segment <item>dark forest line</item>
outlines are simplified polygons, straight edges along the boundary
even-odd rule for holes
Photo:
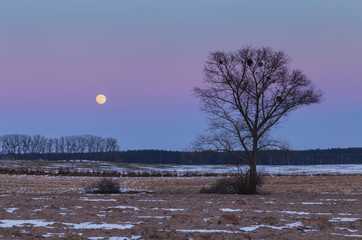
[[[224,152],[189,152],[175,151],[153,150],[137,150],[121,151],[116,138],[106,137],[108,138],[90,135],[84,135],[68,136],[57,138],[49,138],[39,135],[30,136],[26,135],[13,134],[11,135],[5,135],[0,137],[0,159],[9,159],[32,160],[42,159],[43,160],[89,160],[134,163],[178,164],[231,164],[240,163],[232,154]],[[362,148],[337,148],[324,150],[318,149],[314,150],[292,151],[288,151],[272,150],[260,152],[258,160],[258,164],[263,165],[304,165],[327,164],[362,164]],[[242,155],[247,156],[242,152],[238,153]]]
[[[39,160],[87,160],[104,161],[130,163],[142,163],[165,164],[233,164],[238,161],[231,154],[223,152],[187,152],[175,151],[153,150],[134,150],[130,151],[99,152],[81,153],[47,153],[7,154],[0,154],[1,159]],[[263,165],[306,165],[329,164],[362,164],[362,148],[348,148],[346,149],[339,149],[292,151],[287,152],[283,151],[273,150],[262,152],[262,156],[259,157],[258,164]]]

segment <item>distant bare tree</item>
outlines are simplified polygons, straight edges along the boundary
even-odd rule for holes
[[[95,146],[96,152],[98,152],[103,153],[105,148],[105,142],[104,138],[97,136],[95,138]]]
[[[74,136],[66,136],[65,139],[65,149],[66,153],[71,153],[69,154],[75,153],[77,152],[77,148],[78,148],[76,140],[76,137]]]
[[[43,143],[43,138],[45,137],[38,135],[34,135],[32,138],[30,146],[30,149],[31,153],[35,153],[39,154],[40,153],[42,148],[41,144]]]
[[[96,151],[96,137],[92,135],[85,135],[86,139],[87,146],[88,152],[89,153],[97,152]]]
[[[117,141],[116,139],[111,137],[107,137],[105,140],[105,151],[108,152],[114,152],[118,150],[118,146]]]
[[[48,138],[46,139],[46,143],[45,150],[46,148],[45,152],[51,154],[49,153],[53,153],[54,145],[54,139],[52,138]]]
[[[21,135],[20,137],[22,152],[23,154],[27,154],[30,150],[31,140],[32,140],[30,136],[26,135]]]
[[[280,143],[270,137],[270,130],[290,112],[302,106],[320,102],[322,93],[316,89],[312,82],[298,69],[291,69],[289,65],[290,61],[286,54],[282,51],[276,51],[266,47],[258,48],[246,47],[234,52],[227,52],[219,51],[210,53],[204,68],[204,78],[205,88],[194,88],[195,95],[201,99],[203,111],[209,116],[210,126],[206,134],[198,137],[194,144],[196,150],[216,150],[229,152],[236,156],[240,161],[248,164],[249,170],[245,177],[246,188],[245,193],[255,193],[258,179],[256,166],[259,152],[272,147],[276,148],[281,147]],[[237,153],[243,150],[246,152],[246,157]]]
[[[5,154],[10,154],[15,152],[12,152],[14,148],[13,146],[12,135],[4,135],[2,138],[2,152]]]

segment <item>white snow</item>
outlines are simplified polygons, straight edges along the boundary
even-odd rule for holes
[[[351,222],[359,220],[362,220],[362,218],[346,218],[336,217],[338,218],[333,218],[330,220],[328,221],[331,222]]]
[[[107,237],[108,240],[134,240],[139,239],[142,237],[140,236],[133,236],[133,234],[130,238],[128,237]],[[88,239],[94,240],[98,240],[105,239],[105,237],[88,237]]]
[[[32,227],[46,227],[49,225],[51,225],[55,223],[53,222],[47,222],[47,221],[43,219],[25,220],[10,220],[2,219],[4,220],[0,220],[0,227],[3,228],[19,227],[25,224],[30,224],[34,226]]]
[[[263,213],[270,213],[274,211],[266,210],[254,210],[254,212]]]
[[[65,237],[65,234],[63,233],[48,233],[46,234],[42,234],[42,236],[46,238],[49,237],[55,237],[53,236],[57,237],[61,237],[59,238]]]
[[[258,165],[258,170],[264,173],[272,175],[280,174],[287,175],[306,175],[329,174],[362,174],[362,164],[343,164],[343,168],[337,164],[327,164],[323,165]],[[126,166],[122,167],[115,166],[114,170],[121,172],[135,172],[139,171],[158,172],[162,169],[162,171],[169,172],[174,172],[181,176],[184,173],[189,172],[204,173],[227,174],[235,173],[235,165],[188,165],[166,164],[127,164]],[[247,170],[247,166],[240,166],[241,170]]]
[[[163,219],[169,219],[172,217],[170,216],[138,216],[138,218],[148,218]]]
[[[244,227],[240,228],[240,230],[247,232],[253,231],[261,226],[255,225],[254,226]]]
[[[287,224],[285,225],[280,227],[276,226],[268,225],[254,225],[247,227],[243,227],[239,229],[246,232],[248,232],[253,231],[261,227],[272,228],[272,229],[281,230],[287,228],[292,228],[302,226],[304,225],[300,222],[296,222],[294,223]]]
[[[110,224],[106,223],[96,224],[91,222],[77,223],[67,223],[61,222],[61,224],[67,225],[75,229],[103,229],[107,230],[116,229],[122,229],[120,230],[128,229],[132,228],[135,224],[128,223],[122,224]],[[54,222],[47,222],[46,220],[42,219],[34,219],[32,220],[0,220],[0,228],[20,227],[25,224],[30,224],[34,226],[32,227],[46,227],[53,228],[48,226],[54,224]]]
[[[78,223],[80,224],[74,223],[62,223],[62,224],[70,226],[75,229],[103,229],[107,230],[116,229],[124,230],[125,229],[129,229],[133,227],[135,225],[133,224],[109,224],[107,223],[97,224],[90,222],[85,222],[83,223]]]
[[[282,213],[292,214],[303,215],[308,215],[312,213],[308,212],[304,212],[290,211],[279,211]]]
[[[322,201],[357,201],[357,199],[319,199]]]
[[[224,212],[239,212],[243,210],[240,209],[236,209],[224,208],[219,209]]]
[[[132,209],[136,211],[140,210],[139,209],[138,207],[130,206],[113,206],[109,208],[111,208],[111,209],[115,208],[120,209]]]
[[[171,212],[176,211],[183,211],[186,209],[179,208],[181,209],[171,208],[161,208],[161,210],[169,211],[173,211]]]
[[[192,172],[202,174],[208,173],[221,174],[230,174],[235,173],[235,165],[230,164],[218,165],[190,165],[168,164],[156,164],[118,163],[95,161],[85,161],[51,161],[47,162],[47,166],[44,166],[44,169],[51,169],[63,167],[81,171],[93,171],[97,169],[101,171],[106,170],[116,171],[121,173],[144,172],[171,172],[181,176],[185,173]],[[328,174],[362,174],[362,164],[345,164],[341,165],[337,164],[327,164],[323,165],[258,165],[258,170],[267,174],[276,175],[274,174],[293,175],[305,175]],[[7,166],[20,167],[29,166],[29,161],[23,160],[10,160],[12,161],[2,160]],[[240,166],[240,169],[244,171],[247,169],[247,166]]]
[[[5,211],[9,213],[13,213],[15,211],[19,209],[17,208],[4,208]]]
[[[301,202],[301,204],[306,205],[320,205],[324,203],[320,202]]]
[[[80,197],[80,200],[85,201],[113,201],[111,202],[116,201],[118,200],[114,199],[92,199],[85,197]]]
[[[242,233],[239,231],[232,231],[224,230],[220,230],[214,229],[216,230],[200,229],[193,229],[189,230],[175,230],[178,232],[196,233]]]
[[[348,232],[357,232],[360,230],[353,230],[348,228],[338,227],[334,227],[337,229],[350,231]]]
[[[141,199],[136,201],[147,202],[162,202],[166,200],[149,199]]]
[[[336,233],[332,233],[330,234],[338,236],[351,237],[355,237],[362,238],[362,235],[351,234],[349,235],[342,234]]]
[[[50,200],[50,198],[44,197],[40,197],[36,198],[31,198],[34,200]]]

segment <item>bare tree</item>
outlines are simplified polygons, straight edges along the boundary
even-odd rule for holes
[[[204,78],[205,88],[194,88],[194,93],[202,101],[202,110],[209,116],[210,126],[206,134],[198,137],[194,144],[198,150],[216,150],[229,152],[236,156],[240,161],[249,165],[249,172],[245,175],[246,193],[255,193],[258,179],[256,166],[259,152],[272,147],[276,148],[280,147],[279,142],[270,138],[270,130],[290,112],[302,106],[320,102],[322,94],[304,74],[300,69],[290,69],[290,60],[283,51],[276,51],[267,47],[258,48],[246,47],[234,52],[227,52],[219,51],[210,53],[204,68]],[[239,154],[243,149],[246,155]]]
[[[46,144],[45,149],[46,149],[45,152],[49,154],[52,153],[53,153],[54,145],[54,139],[52,138],[47,138],[45,144]]]
[[[118,150],[118,146],[117,139],[111,137],[107,137],[106,139],[105,137],[105,151],[108,152],[114,152]]]
[[[21,141],[22,152],[23,154],[27,154],[30,150],[30,147],[32,138],[30,136],[26,135],[22,135],[20,136],[21,138],[20,142]]]
[[[95,152],[96,146],[95,147],[96,143],[95,145],[96,141],[96,137],[92,135],[85,135],[86,139],[87,146],[88,152],[88,153],[92,153]]]

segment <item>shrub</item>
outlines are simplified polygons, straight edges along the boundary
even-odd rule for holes
[[[91,183],[89,183],[84,185],[84,189],[85,193],[90,193],[109,194],[120,193],[121,191],[121,187],[120,183],[116,180],[111,178],[103,178]]]
[[[220,194],[250,194],[249,190],[250,188],[249,175],[248,173],[244,174],[240,172],[237,176],[230,177],[224,178],[217,180],[215,184],[208,188],[202,188],[199,193],[213,194],[211,193]],[[258,173],[256,177],[256,184],[260,187],[263,183],[263,179],[264,175],[259,173]]]

